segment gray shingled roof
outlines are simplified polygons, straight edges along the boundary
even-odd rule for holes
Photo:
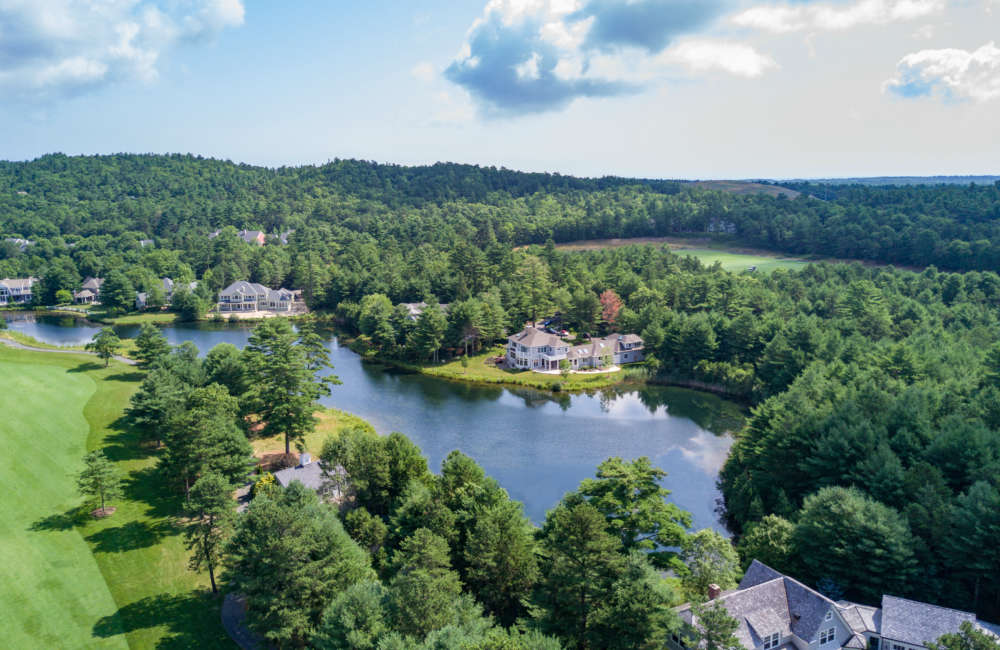
[[[299,481],[306,487],[314,490],[318,490],[324,487],[325,478],[322,471],[322,462],[317,461],[281,470],[274,473],[275,478],[282,487],[286,487],[294,481]]]
[[[534,327],[526,327],[524,330],[510,337],[510,340],[530,348],[545,347],[565,347],[567,344],[563,342],[561,338],[557,336],[543,331]]]
[[[784,575],[755,559],[748,568],[739,584],[740,589],[748,588],[783,576]]]
[[[884,595],[882,599],[882,629],[881,633],[884,638],[895,640],[914,645],[924,645],[928,642],[935,641],[944,634],[957,632],[962,622],[976,623],[976,618],[974,614],[892,596]]]

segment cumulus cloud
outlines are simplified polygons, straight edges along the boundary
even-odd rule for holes
[[[928,49],[905,55],[897,65],[896,76],[884,83],[884,90],[906,98],[930,96],[938,96],[947,100],[968,100],[983,102],[1000,98],[1000,50],[993,41],[973,51],[958,49]]]
[[[0,0],[0,99],[45,100],[84,92],[112,82],[135,79],[145,81],[155,79],[160,56],[175,44],[206,40],[226,28],[242,25],[244,18],[243,0],[177,0],[167,3],[137,0]]]
[[[562,108],[578,97],[606,97],[636,92],[656,78],[678,68],[698,72],[713,70],[748,77],[758,76],[774,63],[747,45],[705,39],[691,40],[689,36],[706,28],[724,12],[729,0],[489,0],[482,16],[473,23],[458,58],[444,71],[447,78],[467,90],[488,116],[541,112]]]
[[[756,6],[735,14],[730,19],[735,25],[777,33],[783,33],[812,30],[844,30],[863,25],[880,25],[924,18],[938,14],[946,8],[948,0],[856,0],[847,4],[841,3],[777,4]]]

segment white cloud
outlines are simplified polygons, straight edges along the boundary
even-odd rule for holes
[[[472,23],[456,60],[443,72],[446,78],[467,90],[487,114],[505,115],[541,112],[563,108],[578,97],[606,97],[631,94],[659,80],[676,76],[678,72],[702,73],[717,71],[744,77],[757,77],[776,64],[746,44],[705,39],[685,40],[707,28],[722,16],[730,0],[488,0],[482,15]]]
[[[435,70],[432,64],[425,61],[423,61],[418,63],[411,68],[411,72],[412,76],[421,81],[426,82],[430,82],[435,78],[436,74]]]
[[[963,99],[981,102],[1000,99],[1000,50],[993,41],[973,51],[958,49],[928,49],[905,55],[897,65],[897,75],[884,84],[884,90],[907,98],[938,95],[946,99]]]
[[[948,0],[857,0],[849,4],[816,3],[805,5],[778,4],[757,6],[738,13],[730,21],[739,26],[777,33],[783,33],[808,30],[844,30],[863,25],[878,25],[919,19],[938,14],[946,8]]]
[[[244,18],[243,0],[179,0],[167,3],[157,3],[150,0],[0,0],[0,97],[7,99],[41,101],[82,92],[113,82],[127,80],[149,81],[156,78],[162,55],[177,43],[206,40],[226,28],[242,25]]]
[[[752,78],[759,77],[769,69],[776,67],[775,60],[758,52],[753,48],[745,44],[710,40],[692,40],[679,43],[665,51],[660,58],[666,63],[678,63],[695,72],[722,71],[737,76]]]

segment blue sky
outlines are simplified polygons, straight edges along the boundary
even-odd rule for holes
[[[221,0],[0,0],[0,157],[25,160],[45,153],[186,152],[264,165],[316,163],[343,156],[414,165],[444,160],[586,175],[614,174],[653,177],[718,178],[1000,173],[1000,125],[1000,0],[486,0],[418,3]]]

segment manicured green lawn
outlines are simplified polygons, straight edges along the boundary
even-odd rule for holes
[[[729,252],[709,249],[681,249],[671,251],[678,255],[697,257],[704,265],[709,266],[718,261],[724,270],[736,272],[744,271],[753,266],[757,266],[757,272],[768,272],[778,269],[788,269],[792,270],[801,269],[810,262],[799,259],[787,259],[776,256],[767,256]]]
[[[4,647],[131,647],[233,647],[219,623],[219,602],[206,594],[207,577],[187,570],[188,555],[173,518],[179,510],[179,498],[164,487],[155,469],[155,451],[141,444],[137,435],[126,427],[120,417],[142,374],[114,361],[109,368],[83,357],[0,348],[0,451],[0,488],[5,497],[0,502],[0,619]],[[125,495],[113,517],[98,521],[79,511],[74,479],[85,451],[103,447],[125,477]]]
[[[571,373],[565,378],[558,374],[545,374],[524,370],[506,370],[487,363],[489,359],[506,354],[503,346],[497,346],[492,349],[477,355],[470,355],[468,368],[462,367],[460,359],[437,365],[426,364],[415,367],[422,373],[433,376],[457,380],[494,384],[505,384],[552,390],[557,385],[563,390],[577,390],[601,388],[615,384],[623,379],[623,371],[609,373],[591,373],[583,372]]]
[[[79,469],[90,429],[82,411],[97,389],[94,379],[84,373],[68,373],[64,367],[48,364],[10,363],[11,352],[3,351],[0,379],[0,410],[4,414],[0,428],[0,490],[4,496],[0,504],[0,625],[6,648],[52,647],[128,647],[123,636],[94,637],[91,630],[97,620],[114,615],[117,607],[82,531],[73,526],[73,510],[78,504],[73,476]]]

